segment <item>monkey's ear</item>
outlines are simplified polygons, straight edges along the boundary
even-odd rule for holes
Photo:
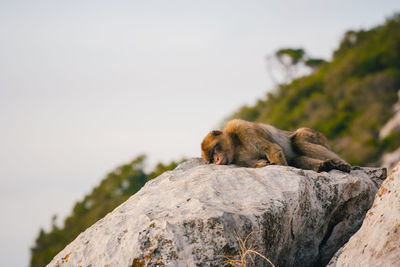
[[[218,130],[215,130],[211,131],[211,134],[214,136],[218,136],[222,134],[222,131]]]

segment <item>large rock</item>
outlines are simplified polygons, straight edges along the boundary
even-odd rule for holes
[[[368,212],[362,226],[357,233],[353,235],[349,241],[337,254],[328,266],[400,266],[400,162],[382,185],[377,194],[372,208]]]
[[[192,159],[178,166],[174,171],[170,171],[147,183],[141,190],[120,206],[82,233],[53,259],[49,266],[209,266],[222,265],[230,257],[240,253],[240,241],[248,238],[246,245],[270,259],[277,266],[323,266],[360,226],[366,212],[371,206],[374,196],[386,173],[384,169],[356,168],[349,174],[336,170],[320,173],[282,166],[269,166],[258,169],[244,168],[232,166],[205,165],[201,159]],[[258,256],[253,258],[256,266],[269,266],[267,261]]]

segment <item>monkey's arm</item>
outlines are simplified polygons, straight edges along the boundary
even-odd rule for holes
[[[267,141],[263,147],[262,147],[264,151],[263,151],[267,157],[268,161],[273,164],[282,165],[287,166],[288,165],[283,151],[281,147],[275,143],[268,141],[268,143]]]
[[[259,160],[255,162],[251,165],[248,167],[253,168],[260,168],[270,165],[270,163],[266,160],[263,159]]]

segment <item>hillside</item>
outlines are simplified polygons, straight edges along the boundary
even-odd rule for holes
[[[383,151],[393,150],[400,145],[400,134],[393,134],[380,141],[378,135],[380,129],[392,114],[392,106],[397,100],[397,92],[400,88],[400,14],[388,19],[384,25],[365,31],[350,31],[345,34],[331,61],[323,63],[313,74],[296,79],[288,84],[282,84],[274,91],[266,95],[264,99],[259,99],[254,106],[244,106],[234,113],[230,118],[240,118],[251,121],[269,123],[283,129],[293,130],[299,127],[309,127],[314,128],[324,133],[332,143],[334,150],[353,165],[377,165],[379,157]]]

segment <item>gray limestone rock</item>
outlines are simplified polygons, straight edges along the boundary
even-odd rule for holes
[[[237,259],[240,252],[240,241],[248,238],[245,245],[265,256],[277,266],[325,266],[334,253],[358,230],[366,213],[373,201],[375,194],[386,175],[385,169],[361,168],[354,168],[349,174],[336,170],[320,173],[283,166],[269,166],[257,169],[229,166],[206,165],[201,159],[192,159],[148,182],[143,188],[124,203],[85,231],[55,256],[48,266],[221,266],[229,259]],[[266,260],[252,253],[252,259],[247,257],[248,262],[254,261],[255,266],[271,266]]]
[[[387,179],[383,183],[376,195],[372,208],[368,212],[364,221],[358,232],[354,234],[346,245],[336,253],[334,257],[328,265],[332,267],[337,266],[391,266],[400,266],[400,162],[393,170]]]

